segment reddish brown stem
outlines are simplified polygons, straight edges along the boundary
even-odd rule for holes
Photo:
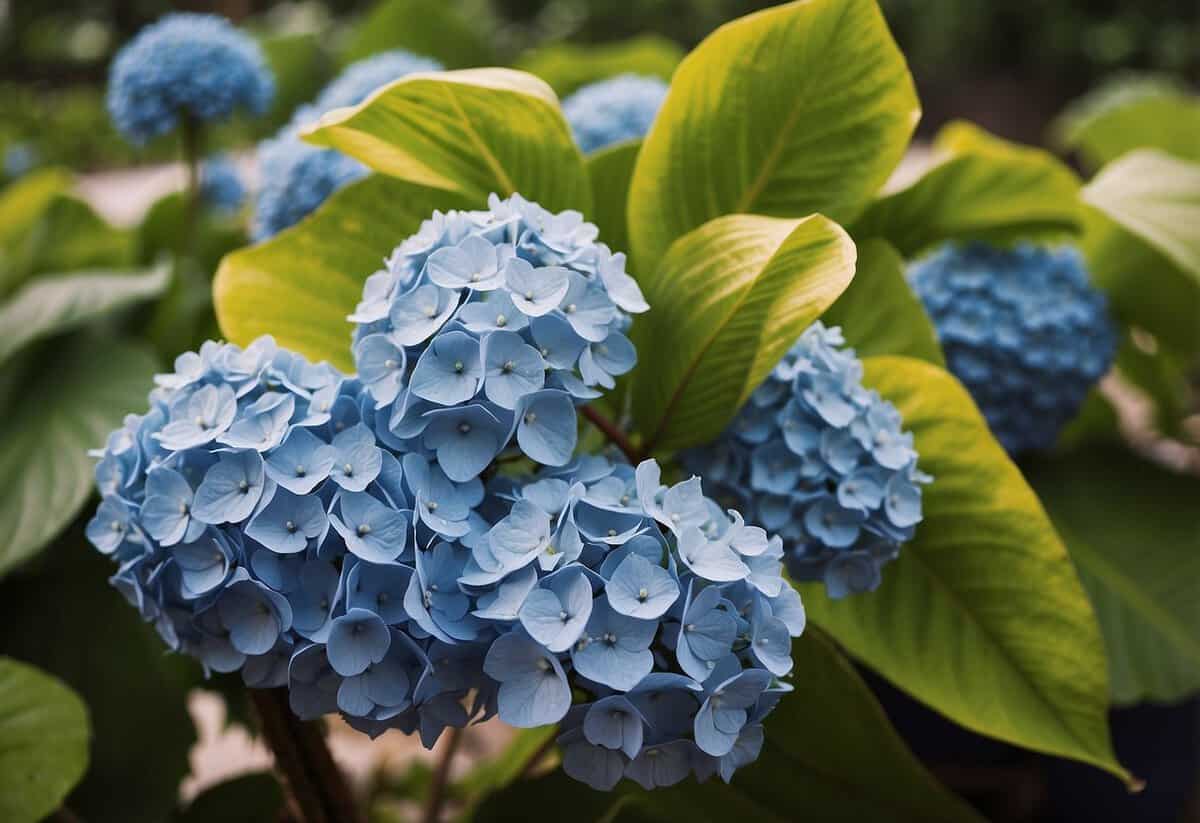
[[[641,452],[618,426],[591,405],[582,407],[583,416],[609,439],[608,440],[618,447],[635,466],[642,458]]]

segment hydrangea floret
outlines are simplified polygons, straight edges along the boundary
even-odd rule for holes
[[[596,397],[636,364],[636,351],[624,333],[633,314],[648,308],[635,281],[625,271],[625,256],[597,241],[598,229],[572,210],[554,214],[516,195],[504,200],[492,194],[488,210],[438,212],[392,252],[384,268],[367,279],[363,299],[350,319],[357,324],[353,353],[359,376],[374,402],[375,430],[396,449],[429,455],[452,481],[465,482],[477,476],[510,446],[539,464],[561,467],[572,458],[577,438],[576,404]]]
[[[951,372],[963,382],[986,418],[993,433],[1010,454],[1051,448],[1065,425],[1077,414],[1088,392],[1108,370],[1115,354],[1116,338],[1104,295],[1091,285],[1081,256],[1070,247],[1055,250],[1026,245],[1008,249],[973,244],[947,246],[911,267],[910,280],[934,322]]]
[[[781,578],[783,543],[705,497],[697,476],[671,486],[662,484],[658,463],[646,460],[636,467],[599,457],[584,457],[563,468],[547,468],[528,479],[496,478],[490,486],[493,498],[512,500],[510,510],[474,546],[459,575],[461,589],[490,591],[479,601],[498,632],[485,657],[483,671],[498,683],[497,705],[500,718],[517,727],[560,724],[564,770],[597,790],[610,790],[625,776],[648,788],[671,785],[692,774],[702,780],[716,774],[728,782],[736,769],[756,759],[763,742],[762,720],[790,688],[784,679],[792,669],[791,640],[805,629],[805,613],[797,592]]]
[[[412,73],[440,71],[442,66],[435,61],[399,49],[375,55],[351,64],[321,92],[313,102],[299,107],[285,126],[275,135],[259,144],[257,155],[263,181],[256,200],[254,231],[256,239],[265,239],[296,223],[313,211],[335,191],[367,174],[367,168],[357,161],[335,150],[321,148],[303,141],[299,136],[300,131],[333,109],[356,105],[378,88]]]
[[[210,343],[177,359],[175,373],[158,376],[147,414],[130,416],[109,438],[95,473],[103,499],[86,532],[92,544],[120,564],[111,580],[172,649],[193,655],[211,672],[240,671],[249,687],[289,686],[292,709],[305,719],[340,710],[353,725],[375,734],[390,726],[419,732],[429,747],[447,724],[464,726],[470,715],[460,704],[470,688],[476,689],[478,714],[494,691],[480,673],[489,634],[447,572],[469,551],[458,541],[485,533],[488,525],[473,511],[485,495],[481,481],[456,484],[420,454],[396,455],[379,442],[369,424],[371,404],[359,381],[280,349],[267,337],[245,348]],[[473,640],[464,650],[450,647]]]
[[[207,159],[200,168],[200,194],[205,203],[220,211],[230,212],[238,210],[245,200],[246,191],[234,162],[226,155],[217,155]]]
[[[620,142],[644,137],[654,120],[667,94],[668,85],[659,78],[628,73],[620,75],[584,86],[563,100],[563,112],[581,149],[589,153]]]
[[[174,13],[142,29],[117,55],[111,67],[107,97],[108,110],[119,132],[137,145],[174,130],[183,119],[200,123],[224,119],[240,108],[257,115],[265,112],[273,99],[274,81],[262,51],[253,39],[237,29],[224,17],[208,14]]]
[[[912,435],[902,430],[901,416],[893,405],[862,385],[863,367],[853,350],[845,347],[841,331],[818,322],[807,329],[743,407],[725,433],[715,443],[683,453],[681,463],[704,477],[717,498],[745,512],[750,520],[783,537],[789,573],[797,580],[821,580],[831,598],[873,590],[881,583],[883,566],[898,555],[902,543],[912,538],[922,517],[921,485],[932,479],[918,470]]]

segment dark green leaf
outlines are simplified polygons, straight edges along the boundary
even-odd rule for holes
[[[435,58],[450,69],[494,64],[496,60],[484,27],[476,20],[467,20],[457,12],[452,4],[429,2],[425,0],[382,0],[355,26],[349,46],[343,55],[343,62],[348,63],[388,50],[404,49],[418,55]]]
[[[1094,605],[1106,642],[1113,699],[1121,703],[1180,700],[1200,689],[1200,599],[1196,593],[1200,575],[1200,520],[1196,505],[1200,498],[1200,479],[1168,472],[1119,448],[1091,449],[1034,463],[1026,471],[1068,547]]]
[[[120,425],[126,413],[143,410],[157,364],[145,350],[125,343],[79,335],[50,342],[46,356],[33,365],[12,360],[1,371],[22,369],[19,381],[5,382],[13,396],[4,412],[6,416],[5,436],[0,440],[0,477],[5,478],[0,493],[0,530],[6,537],[0,548],[0,577],[36,553],[71,521],[93,491],[93,462],[86,450],[102,446],[109,432]]]
[[[623,41],[595,44],[557,43],[538,48],[521,56],[516,62],[515,67],[538,76],[550,84],[557,94],[564,98],[582,86],[625,73],[657,77],[668,80],[683,57],[683,50],[673,41],[655,34],[643,34]]]
[[[589,221],[595,223],[600,229],[599,239],[607,244],[613,251],[628,252],[627,207],[630,184],[641,141],[629,141],[594,152],[585,159],[591,182],[594,204],[592,212],[586,216]]]
[[[283,808],[283,797],[278,780],[270,772],[260,772],[235,777],[210,788],[201,793],[184,809],[172,817],[173,823],[266,823],[277,820]]]
[[[66,795],[82,776],[87,766],[89,726],[86,708],[77,695],[60,681],[33,667],[6,657],[0,657],[0,818],[8,823],[36,823],[58,807]]]

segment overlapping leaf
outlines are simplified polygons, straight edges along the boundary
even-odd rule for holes
[[[350,346],[353,327],[346,319],[360,300],[365,279],[382,267],[384,258],[403,240],[415,232],[435,209],[468,208],[472,205],[457,194],[407,183],[382,175],[373,175],[336,193],[315,214],[264,243],[232,253],[222,260],[214,284],[214,302],[221,330],[229,340],[243,345],[264,334],[273,335],[278,343],[313,360],[326,360],[342,369],[353,370]]]
[[[667,98],[646,140],[635,171],[630,201],[630,236],[638,271],[653,270],[674,239],[718,216],[738,212],[797,218],[818,211],[842,222],[852,219],[900,161],[920,112],[910,73],[874,0],[801,0],[749,15],[722,26],[698,46],[678,67]]]
[[[671,449],[707,442],[717,435],[805,329],[844,291],[854,274],[855,246],[843,229],[820,214],[797,220],[747,215],[730,215],[712,220],[674,243],[654,277],[641,280],[651,311],[637,320],[632,330],[641,360],[634,380],[633,409],[639,429],[654,448]]]
[[[574,207],[587,214],[592,204],[588,175],[552,89],[533,75],[508,69],[491,68],[411,75],[380,89],[358,106],[329,112],[305,137],[312,142],[339,149],[377,171],[417,184],[460,193],[480,208],[490,193],[505,196],[517,192],[553,211]]]
[[[1107,723],[1108,683],[1103,644],[1097,620],[1065,548],[1031,488],[991,435],[965,390],[945,372],[927,363],[900,357],[867,358],[865,382],[895,403],[915,437],[920,467],[936,478],[924,491],[924,518],[916,537],[884,571],[882,586],[872,594],[830,601],[819,584],[801,587],[810,618],[833,635],[846,649],[918,699],[965,727],[1024,747],[1090,763],[1129,781],[1130,775],[1114,760]]]
[[[1095,607],[1105,639],[1113,699],[1124,704],[1143,700],[1176,701],[1200,689],[1200,600],[1197,596],[1197,582],[1200,578],[1200,521],[1195,502],[1200,499],[1200,480],[1161,469],[1116,447],[1086,450],[1034,463],[1027,472],[1065,542]]]
[[[600,228],[600,239],[614,250],[628,253],[627,206],[633,170],[641,145],[640,139],[604,148],[588,156],[586,161],[593,191],[594,207],[588,219]]]

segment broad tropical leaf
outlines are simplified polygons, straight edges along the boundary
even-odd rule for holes
[[[1200,690],[1200,603],[1195,584],[1200,578],[1200,517],[1195,506],[1200,497],[1200,479],[1168,472],[1117,447],[1092,448],[1030,465],[1028,475],[1065,541],[1095,607],[1106,642],[1113,699],[1121,704],[1146,700],[1173,702]]]
[[[629,141],[597,151],[587,157],[586,161],[593,191],[594,207],[588,219],[600,228],[599,239],[604,242],[614,251],[628,252],[627,206],[633,170],[642,141]]]
[[[867,358],[865,382],[895,403],[914,436],[920,467],[935,477],[924,493],[924,522],[896,560],[884,569],[882,586],[871,594],[830,601],[819,584],[800,588],[811,619],[854,655],[918,699],[967,728],[1034,750],[1083,761],[1130,780],[1113,755],[1107,726],[1108,682],[1103,644],[1096,617],[1065,548],[1031,488],[989,432],[983,418],[961,385],[940,368],[907,357]]]
[[[6,657],[0,657],[0,818],[9,823],[36,823],[54,811],[82,776],[87,766],[89,727],[86,707],[76,694],[59,680],[33,667]]]
[[[353,370],[350,346],[353,327],[346,319],[359,302],[365,278],[381,268],[385,257],[403,240],[415,232],[435,209],[469,208],[473,205],[454,193],[406,183],[383,175],[373,175],[336,193],[315,214],[264,243],[232,253],[223,259],[214,281],[214,302],[221,330],[229,340],[244,345],[263,334],[273,335],[279,344],[315,360],[325,360],[342,369]]]
[[[591,191],[585,166],[551,88],[533,75],[508,69],[492,68],[410,75],[379,90],[358,106],[329,112],[305,136],[310,142],[336,148],[375,170],[417,184],[460,193],[480,207],[491,192],[504,196],[517,192],[553,211],[572,207],[587,214],[591,207]]]
[[[729,215],[712,220],[676,241],[654,276],[640,281],[652,310],[634,321],[633,332],[641,362],[634,378],[634,416],[639,428],[652,448],[672,449],[706,442],[717,435],[805,329],[844,292],[854,273],[856,247],[842,228],[820,215],[794,220],[748,215]]]
[[[853,219],[899,162],[920,114],[912,79],[875,0],[800,0],[743,17],[727,24],[705,39],[678,67],[667,98],[638,158],[630,200],[630,232],[637,271],[652,270],[675,239],[718,216],[739,212],[797,218],[817,211],[843,222]]]

